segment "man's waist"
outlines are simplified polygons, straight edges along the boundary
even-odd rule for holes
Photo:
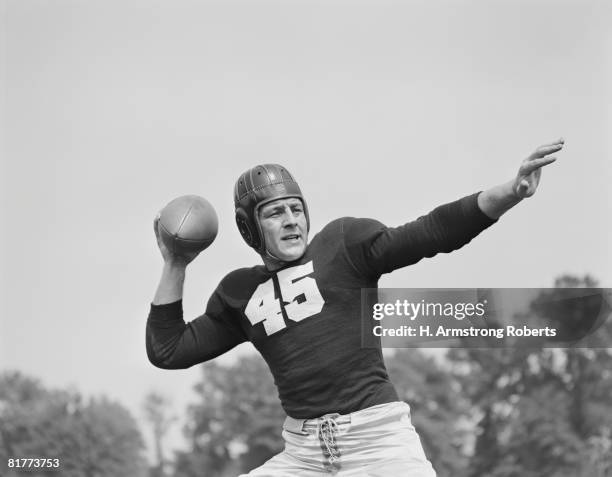
[[[374,405],[357,411],[345,414],[335,413],[331,413],[325,414],[319,417],[306,419],[298,419],[287,416],[282,427],[290,432],[299,433],[312,433],[317,431],[321,427],[322,423],[333,421],[334,425],[341,426],[347,424],[357,424],[379,418],[386,413],[393,412],[397,409],[401,409],[402,412],[410,413],[410,408],[405,402],[399,401],[392,401]]]

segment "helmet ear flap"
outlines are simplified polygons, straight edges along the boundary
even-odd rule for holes
[[[257,232],[254,228],[256,226],[252,222],[249,216],[243,208],[237,208],[235,215],[236,223],[238,227],[240,233],[247,244],[255,249],[259,249],[261,245],[260,241],[258,238],[259,234]]]

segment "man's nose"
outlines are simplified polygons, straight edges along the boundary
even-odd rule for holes
[[[286,209],[284,213],[284,217],[283,226],[288,227],[294,226],[297,225],[297,219],[294,215],[290,209]]]

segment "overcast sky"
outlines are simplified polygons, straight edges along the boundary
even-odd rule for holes
[[[192,264],[186,284],[185,311],[189,320],[199,314],[218,281],[232,268],[259,263],[259,257],[242,242],[233,220],[232,186],[239,173],[260,162],[281,162],[297,177],[308,200],[313,233],[338,216],[372,217],[394,226],[413,219],[438,205],[511,179],[522,160],[537,146],[563,136],[567,143],[557,162],[544,170],[540,190],[462,250],[428,260],[381,279],[381,287],[547,287],[559,273],[592,274],[604,287],[612,287],[611,166],[612,136],[612,7],[609,1],[493,1],[489,0],[421,1],[316,1],[2,0],[2,176],[0,370],[17,369],[41,379],[47,386],[75,386],[86,394],[103,393],[123,402],[138,416],[144,393],[155,388],[172,398],[181,414],[200,370],[162,371],[147,363],[143,327],[162,266],[150,225],[158,209],[178,195],[199,193],[215,205],[221,226],[216,242]]]

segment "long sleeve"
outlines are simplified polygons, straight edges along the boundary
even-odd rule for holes
[[[370,276],[377,276],[415,263],[426,257],[432,257],[439,253],[446,253],[459,249],[496,221],[486,216],[480,209],[477,202],[477,193],[438,207],[428,214],[398,227],[387,227],[377,221],[369,219],[353,219],[345,225],[345,244],[354,264],[363,273]]]
[[[222,306],[219,295],[215,291],[209,302],[205,313],[187,324],[183,319],[182,301],[161,305],[151,305],[146,327],[146,348],[148,357],[151,363],[158,367],[166,369],[183,369],[214,358],[226,352],[247,339],[239,326],[232,321],[232,317],[227,315]]]

